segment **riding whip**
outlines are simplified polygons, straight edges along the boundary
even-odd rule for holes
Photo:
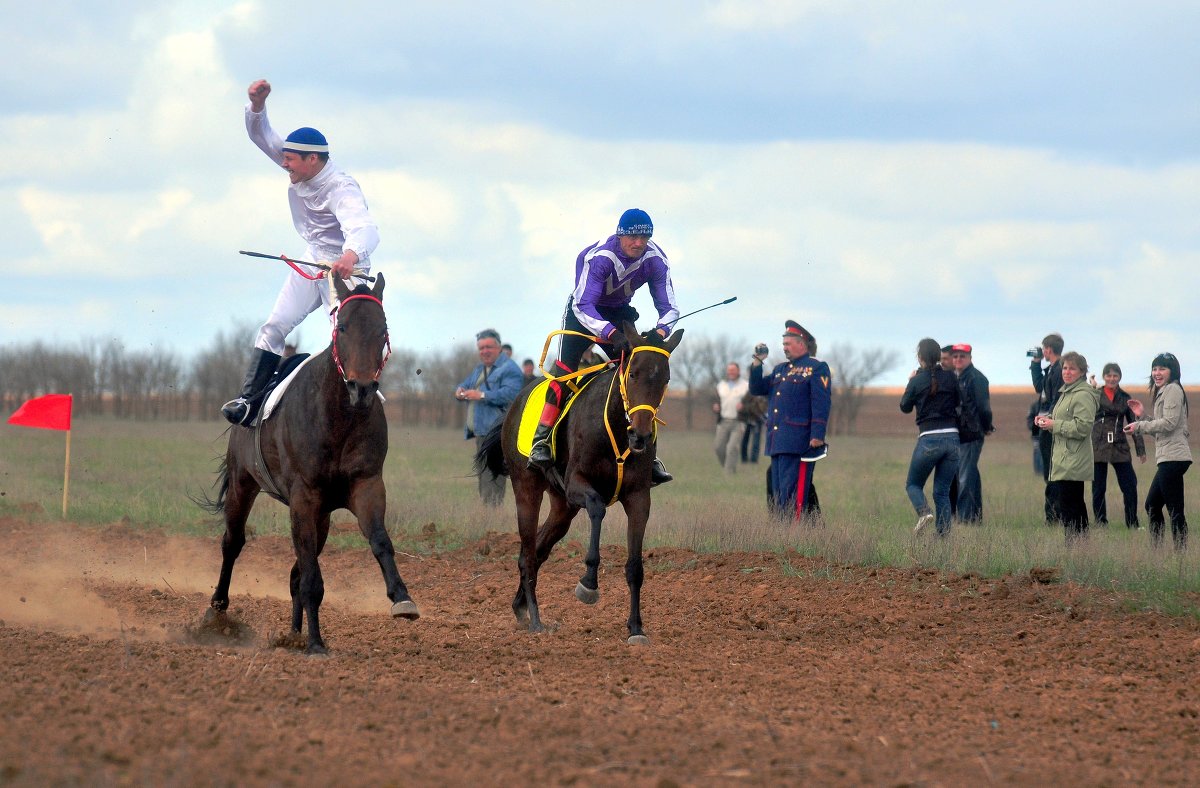
[[[686,314],[665,325],[671,326],[685,318],[718,306],[725,305],[737,300],[737,296],[734,296],[722,301],[705,307]]]
[[[320,263],[314,263],[293,259],[283,255],[273,255],[251,251],[240,250],[239,254],[260,258],[284,261],[298,273],[308,279],[318,279],[324,277],[324,273],[314,276],[302,270],[297,266],[302,265],[316,268],[326,272],[331,270],[330,266]],[[376,277],[362,273],[356,270],[349,278],[363,279],[370,282],[374,282]]]

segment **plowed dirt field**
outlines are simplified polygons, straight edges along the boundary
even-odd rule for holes
[[[677,785],[746,784],[1021,785],[1196,784],[1200,781],[1200,629],[1193,620],[1127,612],[1120,599],[1100,591],[1025,577],[999,580],[835,566],[793,555],[749,554],[700,555],[680,550],[651,550],[642,602],[650,647],[627,646],[623,549],[604,549],[600,603],[585,607],[571,595],[583,563],[578,542],[561,544],[543,570],[539,591],[550,632],[534,636],[518,629],[509,607],[516,583],[516,537],[501,533],[453,553],[401,556],[400,570],[423,614],[418,622],[392,621],[377,566],[366,548],[327,551],[322,560],[327,591],[321,624],[331,655],[318,659],[270,642],[288,627],[291,544],[276,537],[250,541],[235,572],[230,633],[197,630],[220,565],[218,538],[173,537],[117,525],[101,529],[0,519],[0,784],[278,785],[283,784],[481,784]]]

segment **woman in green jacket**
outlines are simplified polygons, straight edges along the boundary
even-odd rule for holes
[[[1059,483],[1061,515],[1068,540],[1085,535],[1088,527],[1088,518],[1084,497],[1085,482],[1092,480],[1094,475],[1094,458],[1091,435],[1098,407],[1097,392],[1086,382],[1087,360],[1077,352],[1067,352],[1061,358],[1063,385],[1052,414],[1038,418],[1037,425],[1053,434],[1053,448],[1049,481]]]

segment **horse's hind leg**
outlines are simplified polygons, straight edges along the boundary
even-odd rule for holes
[[[228,470],[229,475],[223,510],[226,529],[222,539],[222,563],[218,582],[210,601],[211,608],[219,612],[227,611],[229,603],[229,592],[234,564],[245,544],[245,525],[259,490],[258,485],[248,473],[239,472],[236,464],[230,462]]]
[[[632,645],[648,645],[650,641],[643,631],[640,610],[640,593],[644,578],[642,554],[644,534],[649,515],[651,497],[648,489],[633,496],[622,502],[628,519],[627,536],[628,553],[625,571],[630,594],[630,612],[627,624],[629,633],[628,643]]]
[[[384,577],[388,597],[393,603],[390,610],[392,617],[414,620],[420,617],[419,610],[411,598],[397,568],[394,547],[385,526],[386,490],[381,477],[375,477],[358,482],[351,495],[349,508],[357,517],[360,530],[368,541]]]
[[[588,551],[585,560],[585,572],[576,587],[575,594],[578,599],[586,604],[594,604],[599,600],[598,581],[598,569],[600,561],[600,543],[602,523],[606,510],[605,503],[594,490],[587,488],[583,494],[586,508],[591,522],[591,526]]]

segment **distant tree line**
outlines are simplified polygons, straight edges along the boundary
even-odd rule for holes
[[[72,393],[75,414],[141,420],[217,420],[220,406],[239,391],[255,327],[242,325],[220,333],[188,362],[169,349],[128,350],[117,340],[86,339],[74,348],[59,348],[40,341],[0,346],[0,413],[9,414],[27,400],[48,393]],[[459,427],[466,412],[450,394],[479,360],[473,346],[462,343],[441,350],[422,353],[396,346],[380,380],[391,417],[401,423]],[[708,429],[717,382],[724,378],[727,362],[737,360],[746,371],[751,345],[724,335],[710,336],[689,334],[672,355],[672,391],[683,393],[685,429]],[[834,345],[825,358],[834,370],[833,431],[852,432],[865,387],[897,362],[897,354],[878,349],[858,350],[851,346]]]

